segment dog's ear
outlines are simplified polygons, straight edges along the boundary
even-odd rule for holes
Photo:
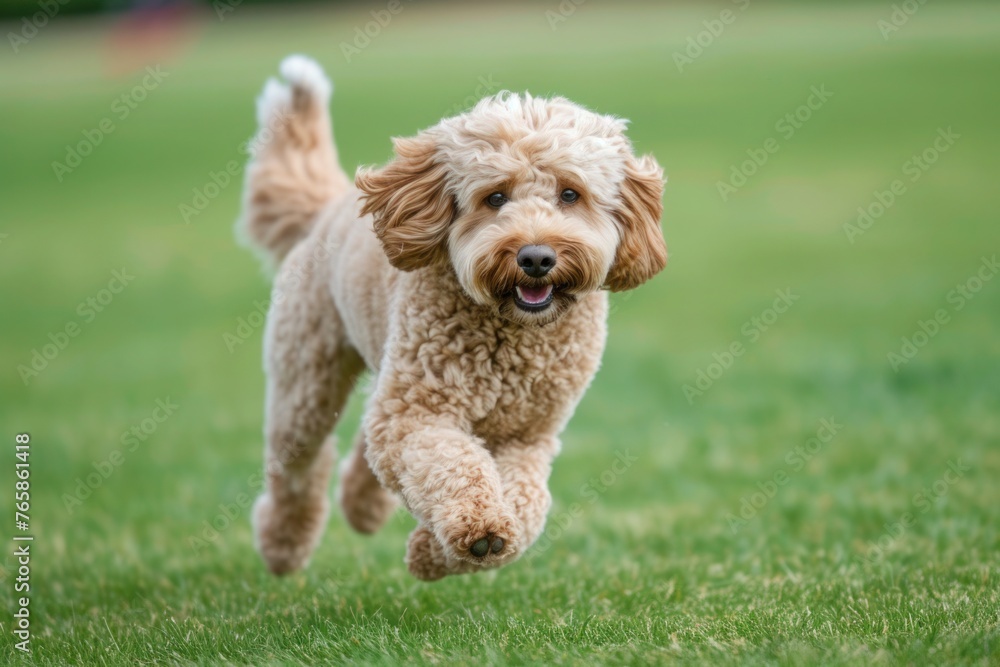
[[[648,155],[637,160],[629,155],[625,169],[625,177],[620,190],[620,205],[615,214],[622,230],[614,261],[606,279],[606,286],[613,292],[623,291],[635,288],[651,278],[665,267],[667,259],[667,249],[660,225],[662,211],[663,169]]]
[[[435,160],[436,141],[425,133],[415,137],[394,139],[396,158],[380,169],[359,169],[355,181],[362,194],[361,214],[373,214],[375,231],[391,264],[404,271],[410,271],[439,261],[445,257],[444,243],[448,227],[454,216],[453,198],[445,192],[446,166]]]

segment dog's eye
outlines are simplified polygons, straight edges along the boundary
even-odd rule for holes
[[[579,194],[575,191],[571,189],[565,189],[560,193],[560,198],[562,202],[568,204],[572,204],[576,202],[579,198]]]
[[[494,208],[499,208],[505,204],[509,200],[503,193],[499,192],[495,192],[490,195],[486,200],[489,205]]]

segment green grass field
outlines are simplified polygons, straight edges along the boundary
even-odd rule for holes
[[[892,3],[628,7],[593,1],[549,27],[557,2],[490,9],[408,4],[348,63],[340,45],[368,20],[367,9],[270,11],[238,6],[220,22],[211,12],[159,61],[132,58],[107,22],[58,16],[23,48],[0,59],[0,263],[2,331],[0,513],[4,546],[2,661],[44,664],[403,664],[1000,664],[1000,280],[996,277],[1000,6],[929,2],[884,40],[878,21],[891,19]],[[412,134],[481,94],[503,88],[566,96],[597,110],[628,117],[637,149],[655,154],[669,175],[663,221],[672,259],[665,273],[633,294],[615,296],[605,363],[567,430],[551,483],[555,502],[548,530],[533,554],[502,571],[423,584],[410,577],[401,561],[412,519],[402,513],[374,538],[354,535],[336,514],[309,570],[281,580],[269,577],[253,548],[246,506],[258,490],[263,392],[258,305],[269,291],[254,259],[232,241],[243,175],[212,189],[254,129],[253,98],[289,51],[315,55],[336,81],[333,107],[342,160],[348,169],[389,157],[389,136]],[[26,657],[14,648],[14,436],[31,434],[31,651]],[[674,57],[727,7],[734,18],[690,63]],[[102,140],[67,173],[53,168],[87,133]],[[136,99],[144,65],[157,62],[166,76]],[[338,429],[344,447],[361,416],[357,397]],[[205,204],[185,222],[180,206]],[[860,206],[876,214],[858,224]]]

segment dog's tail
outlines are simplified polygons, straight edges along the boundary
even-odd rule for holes
[[[333,141],[328,108],[332,85],[317,62],[303,56],[288,56],[281,64],[280,72],[287,84],[272,79],[267,82],[257,102],[258,133],[246,148],[251,157],[247,168],[242,216],[237,223],[237,235],[274,265],[278,264],[293,247],[311,231],[321,207],[348,190],[350,181],[340,166]]]

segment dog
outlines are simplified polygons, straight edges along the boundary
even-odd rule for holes
[[[395,157],[383,167],[358,169],[353,184],[339,165],[328,108],[332,85],[319,66],[305,56],[290,56],[279,67],[284,81],[269,80],[258,100],[259,133],[251,145],[239,233],[277,268],[264,342],[266,487],[252,510],[256,545],[271,572],[279,575],[306,566],[327,522],[330,502],[327,489],[336,453],[331,433],[359,375],[369,368],[375,383],[351,452],[340,467],[339,503],[349,524],[360,533],[375,533],[401,502],[419,523],[409,537],[405,561],[412,575],[428,581],[505,565],[522,556],[542,532],[551,501],[547,483],[562,432],[598,368],[606,340],[607,292],[634,289],[664,269],[668,257],[661,227],[663,171],[652,157],[635,157],[622,119],[597,114],[560,97],[548,99],[502,92],[412,137],[394,139]]]

